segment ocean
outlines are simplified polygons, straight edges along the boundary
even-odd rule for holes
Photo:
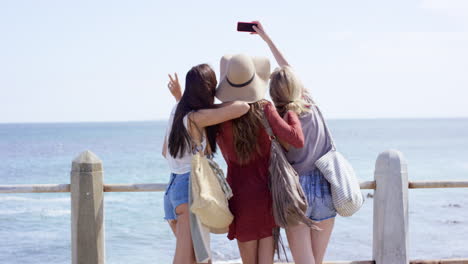
[[[166,122],[160,121],[149,122],[96,123],[0,124],[0,185],[13,184],[57,184],[70,182],[71,161],[84,150],[90,150],[102,159],[104,166],[104,183],[167,183],[169,179],[169,169],[161,154]],[[372,180],[375,162],[379,153],[388,149],[400,149],[408,162],[409,180],[468,180],[468,119],[370,119],[366,120],[331,120],[330,125],[339,149],[350,161],[362,181]],[[2,264],[17,263],[23,264],[42,263],[54,264],[71,263],[70,224],[70,193],[55,194],[0,194],[0,259]],[[105,193],[105,229],[106,263],[115,264],[157,263],[171,263],[176,241],[169,227],[164,220],[163,193]],[[418,189],[409,191],[410,259],[468,258],[468,189]],[[372,260],[372,222],[373,198],[367,198],[363,208],[351,218],[337,217],[335,226],[325,260]],[[232,262],[240,259],[236,242],[228,240],[225,235],[213,235],[212,246],[215,263]],[[216,159],[226,168],[219,153]],[[365,195],[373,190],[362,190]]]

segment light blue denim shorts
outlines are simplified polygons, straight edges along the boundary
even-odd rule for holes
[[[175,210],[179,205],[189,202],[188,198],[189,194],[189,180],[190,172],[183,174],[177,174],[171,173],[170,181],[167,188],[165,192],[164,199],[165,220],[173,220],[177,219],[177,216]]]
[[[315,221],[320,221],[335,217],[337,214],[333,204],[330,187],[330,185],[321,172],[317,168],[313,171],[300,176],[300,183],[302,187],[306,197],[308,204],[306,215],[311,219]]]

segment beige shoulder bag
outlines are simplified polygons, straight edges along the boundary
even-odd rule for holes
[[[222,173],[215,161],[205,155],[201,145],[192,140],[195,152],[192,158],[191,167],[192,167],[191,172],[192,190],[193,201],[190,209],[199,219],[201,223],[210,228],[211,232],[216,233],[226,233],[233,219],[233,216],[229,209],[228,202],[228,197],[222,189],[227,187],[227,182],[224,186],[221,181],[225,180],[224,175],[216,175]],[[203,133],[193,121],[189,118],[191,124],[195,126],[195,127],[203,138]],[[206,146],[209,146],[208,141]]]

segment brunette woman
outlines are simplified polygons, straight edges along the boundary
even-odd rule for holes
[[[250,108],[247,114],[239,118],[223,123],[220,127],[217,141],[228,166],[227,179],[233,191],[233,196],[229,201],[231,211],[234,215],[234,220],[229,229],[228,238],[237,240],[243,264],[269,264],[273,263],[274,247],[273,231],[276,227],[272,211],[272,200],[268,185],[268,171],[271,141],[264,128],[261,121],[263,115],[267,118],[276,136],[298,148],[303,147],[303,136],[299,119],[294,113],[287,113],[288,121],[286,122],[281,118],[272,104],[263,99],[265,94],[270,73],[270,65],[268,59],[260,57],[251,57],[244,55],[237,55],[233,56],[224,56],[221,60],[221,80],[215,96],[223,102],[238,100],[250,103]]]
[[[249,104],[242,102],[232,102],[219,105],[214,105],[214,99],[217,82],[214,71],[205,63],[194,67],[187,73],[184,92],[182,96],[177,74],[174,79],[170,75],[169,89],[179,102],[172,111],[169,121],[163,148],[163,154],[167,160],[171,171],[170,181],[164,197],[165,218],[168,222],[176,238],[176,248],[173,263],[182,264],[195,263],[195,256],[197,256],[197,262],[201,262],[197,253],[193,251],[196,244],[192,243],[193,225],[191,230],[191,219],[189,209],[189,180],[191,167],[192,149],[192,142],[201,143],[203,148],[209,145],[213,153],[216,152],[216,146],[217,124],[242,116],[249,110]],[[203,262],[209,261],[209,253],[203,258]],[[198,131],[196,126],[201,129],[202,135]],[[194,240],[197,244],[201,240]]]
[[[271,74],[270,81],[270,95],[279,113],[287,118],[294,112],[294,116],[298,115],[304,135],[304,148],[298,148],[292,145],[286,154],[289,161],[300,176],[301,185],[308,201],[309,206],[306,214],[311,219],[317,222],[316,225],[321,231],[311,229],[303,224],[291,227],[286,230],[289,244],[295,263],[299,264],[322,263],[333,228],[336,211],[333,205],[330,189],[330,185],[319,170],[315,166],[315,162],[332,148],[331,143],[326,135],[324,121],[319,113],[317,106],[310,97],[288,63],[263,28],[260,22],[255,21],[258,25],[255,29],[257,34],[267,43],[280,67]]]

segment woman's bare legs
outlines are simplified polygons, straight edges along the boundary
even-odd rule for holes
[[[296,264],[314,264],[314,254],[312,250],[312,241],[311,243],[312,233],[316,230],[311,230],[307,225],[300,223],[300,224],[290,227],[286,229],[286,233],[289,245],[293,259]]]
[[[273,237],[272,236],[258,240],[254,240],[245,242],[239,242],[238,240],[238,245],[243,264],[272,264],[274,255],[274,246]]]
[[[177,220],[168,220],[168,224],[169,224],[172,231],[175,237],[176,235],[176,230]]]
[[[177,218],[175,231],[176,237],[176,249],[173,264],[188,264],[195,263],[195,258],[190,230],[189,213],[188,203],[177,206],[176,210]]]
[[[274,240],[272,236],[258,240],[258,264],[271,264],[273,263],[274,255]]]
[[[251,240],[253,241],[242,242],[236,241],[238,242],[238,246],[242,260],[242,264],[257,264],[258,242],[258,240]]]
[[[321,229],[323,229],[319,231],[315,230],[310,230],[310,235],[312,243],[312,248],[313,254],[315,258],[315,264],[321,264],[323,260],[329,241],[333,229],[335,218],[331,218],[315,223]]]

